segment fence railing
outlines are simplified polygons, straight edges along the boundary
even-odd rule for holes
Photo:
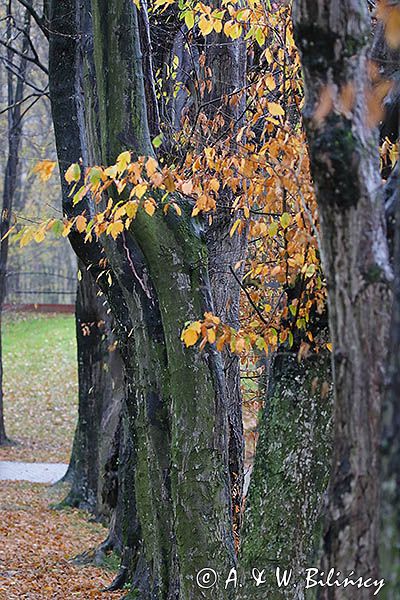
[[[71,272],[43,269],[39,271],[11,271],[7,273],[6,294],[6,298],[5,303],[11,305],[40,304],[74,304],[76,295],[77,280],[76,276],[71,276]]]

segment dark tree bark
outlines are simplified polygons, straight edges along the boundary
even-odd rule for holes
[[[323,265],[328,287],[328,300],[330,327],[333,344],[334,402],[334,456],[329,492],[329,506],[324,538],[323,571],[333,567],[343,573],[354,572],[374,578],[378,573],[379,493],[379,452],[381,413],[390,302],[389,282],[391,277],[388,255],[380,180],[377,133],[367,125],[366,102],[367,89],[366,51],[370,33],[370,16],[365,2],[353,0],[338,3],[331,0],[296,0],[294,7],[295,38],[301,53],[307,96],[304,119],[309,145],[311,164],[320,215]],[[332,108],[322,120],[315,115],[322,93],[331,90]],[[340,105],[340,92],[351,85],[355,96],[354,105],[345,111]],[[326,588],[320,591],[321,598],[336,598],[353,597],[338,588]],[[370,592],[365,588],[358,592],[360,598],[370,598]]]
[[[393,303],[390,332],[388,369],[387,378],[388,387],[383,410],[382,451],[382,521],[380,541],[380,554],[381,574],[386,583],[383,592],[386,600],[396,600],[400,583],[400,393],[400,363],[398,350],[400,342],[400,237],[399,231],[400,211],[399,166],[397,162],[393,170],[387,165],[383,170],[383,177],[387,180],[384,187],[384,194],[390,255],[394,270]],[[398,48],[390,48],[386,40],[384,23],[378,23],[375,30],[374,40],[371,56],[376,65],[381,81],[389,81],[393,85],[384,102],[385,114],[380,127],[381,143],[388,137],[393,143],[399,141],[400,86],[399,74],[400,62],[400,53]]]
[[[19,76],[15,83],[13,74],[9,71],[7,76],[8,90],[8,139],[8,151],[4,182],[2,210],[0,218],[0,445],[9,442],[5,432],[3,397],[3,376],[2,345],[2,308],[5,300],[9,239],[6,235],[11,226],[11,217],[18,176],[19,150],[22,134],[21,100],[23,99],[27,61],[25,57],[29,50],[30,13],[26,11],[24,19],[24,30],[26,34],[23,38],[21,49],[21,58],[19,62]],[[12,23],[11,0],[8,0],[7,16],[8,22],[7,29],[10,42]],[[13,56],[13,50],[7,49],[8,57],[12,62]]]
[[[395,274],[393,293],[393,308],[390,333],[388,383],[388,393],[384,407],[383,420],[383,428],[382,495],[382,514],[383,520],[381,538],[381,570],[386,582],[384,590],[386,600],[394,600],[398,594],[400,582],[400,392],[400,355],[399,351],[400,341],[400,203],[397,202],[395,218],[396,231],[393,262]]]
[[[71,488],[65,502],[71,505],[90,510],[99,516],[107,516],[109,510],[105,501],[108,496],[116,486],[116,470],[112,469],[113,455],[118,454],[120,421],[124,387],[123,370],[118,346],[112,329],[113,325],[104,296],[99,296],[99,289],[84,265],[79,264],[81,276],[78,285],[76,307],[76,325],[79,393],[79,410],[69,471],[66,478],[71,481]],[[109,490],[104,489],[106,479]]]
[[[211,128],[218,115],[221,119],[221,125],[206,143],[214,146],[215,136],[220,140],[221,148],[229,146],[235,151],[235,134],[244,121],[246,100],[245,92],[246,78],[246,43],[242,37],[234,41],[221,34],[213,33],[206,37],[205,52],[205,66],[211,73],[212,88],[205,96],[204,100],[207,104],[205,111]],[[209,266],[211,286],[216,313],[225,323],[239,330],[239,321],[241,284],[247,250],[247,229],[231,238],[230,231],[239,214],[232,211],[234,195],[226,189],[220,189],[217,199],[217,211],[206,233],[206,241],[209,254]],[[223,356],[228,406],[229,432],[229,464],[233,505],[233,515],[235,531],[239,536],[241,523],[244,475],[244,445],[240,367],[240,358],[226,349]],[[236,92],[238,101],[233,104],[229,101]],[[215,8],[219,8],[221,3],[215,2]]]
[[[101,239],[101,250],[109,263],[115,285],[103,285],[114,316],[122,328],[121,307],[126,309],[132,325],[127,331],[122,354],[129,387],[124,423],[130,439],[133,456],[129,476],[133,478],[130,491],[132,507],[125,501],[121,526],[124,543],[130,548],[130,581],[143,598],[199,598],[196,572],[211,563],[223,573],[234,563],[227,442],[227,409],[222,365],[216,352],[211,348],[202,354],[184,348],[179,339],[183,322],[201,317],[205,310],[212,310],[205,246],[190,216],[190,207],[181,199],[184,213],[181,219],[171,213],[165,217],[159,213],[150,218],[140,210],[130,230],[115,243],[108,238]],[[88,78],[79,80],[91,67],[91,38],[65,36],[76,31],[74,3],[59,0],[51,6],[50,65],[50,88],[61,171],[73,160],[74,138],[65,115],[75,116],[78,140],[87,135],[93,159],[110,164],[128,146],[138,155],[153,154],[149,133],[136,8],[131,1],[117,0],[111,4],[101,0],[92,2],[95,87],[88,90]],[[97,248],[83,245],[76,235],[74,245],[81,259],[87,263]],[[64,209],[70,217],[74,209],[65,193]],[[141,533],[129,530],[136,514]],[[213,595],[221,599],[227,596],[221,589]],[[85,115],[78,105],[85,101]],[[92,262],[98,264],[99,255]]]

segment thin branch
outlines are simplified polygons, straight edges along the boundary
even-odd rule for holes
[[[33,58],[25,54],[24,54],[6,42],[0,39],[0,44],[4,46],[6,48],[22,58],[34,64],[38,67],[47,75],[49,74],[47,69],[40,61]]]
[[[247,298],[251,305],[254,309],[263,323],[268,326],[268,322],[264,317],[262,313],[252,299],[248,291],[241,281],[239,279],[233,269],[231,265],[229,268],[233,276],[240,287],[244,292],[245,293]]]
[[[14,28],[15,30],[23,34],[27,40],[29,44],[29,46],[33,54],[35,60],[39,63],[41,63],[39,56],[29,34],[28,35],[27,31],[21,28],[14,24]]]
[[[44,24],[44,19],[40,17],[31,4],[31,3],[26,0],[16,0],[25,7],[31,15],[43,33],[48,39],[49,35],[49,34]]]
[[[4,63],[6,69],[16,77],[21,80],[22,80],[24,84],[33,89],[39,93],[47,93],[47,84],[45,88],[41,89],[31,82],[23,78],[19,71],[19,67],[5,57],[0,56],[0,60]]]
[[[19,101],[13,104],[6,107],[0,111],[0,115],[22,104],[31,98],[35,97],[35,98],[39,99],[41,97],[48,94],[44,93],[32,93],[27,96]]]
[[[43,97],[48,97],[48,94],[40,94],[42,95],[37,95],[37,96],[29,105],[21,114],[19,119],[17,122],[17,126],[21,122],[23,118],[32,107]]]

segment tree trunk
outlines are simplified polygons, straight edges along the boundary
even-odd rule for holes
[[[68,477],[72,484],[65,502],[70,505],[90,510],[96,514],[106,516],[109,511],[106,503],[101,499],[108,494],[104,488],[104,478],[107,477],[109,486],[115,487],[114,477],[108,468],[112,463],[112,457],[118,446],[118,434],[123,394],[123,372],[120,355],[112,329],[113,324],[105,304],[105,298],[98,295],[99,289],[84,265],[79,263],[81,277],[78,286],[76,308],[76,326],[78,361],[79,401],[79,411]]]
[[[185,322],[201,317],[205,310],[212,310],[205,247],[190,216],[190,208],[183,203],[184,213],[181,218],[171,212],[165,217],[157,211],[152,218],[140,211],[130,230],[115,242],[105,237],[101,243],[112,270],[113,284],[104,286],[111,309],[118,323],[122,304],[127,309],[131,323],[122,353],[129,388],[124,425],[129,433],[133,455],[134,468],[128,475],[134,479],[130,494],[131,508],[126,501],[124,520],[121,525],[124,544],[131,546],[132,596],[139,591],[142,598],[200,598],[203,592],[196,584],[196,572],[209,565],[224,573],[234,564],[227,443],[227,410],[222,365],[216,352],[211,348],[200,355],[197,350],[184,348],[180,341],[180,332]],[[95,88],[85,89],[87,102],[94,101],[86,110],[84,132],[90,136],[90,146],[95,159],[110,164],[123,149],[130,148],[138,155],[153,153],[149,136],[139,41],[137,13],[134,4],[127,0],[116,0],[111,3],[98,0],[92,2]],[[64,118],[65,103],[78,92],[77,102],[82,98],[75,85],[78,69],[83,69],[78,52],[83,52],[86,65],[90,65],[90,37],[81,46],[77,39],[66,39],[54,33],[50,42],[50,88],[60,162],[63,173],[67,165],[67,142],[73,143]],[[52,31],[71,32],[75,26],[73,5],[57,1],[52,6]],[[87,261],[92,248],[75,240],[75,247],[83,260]],[[139,520],[140,536],[128,531],[135,514]],[[65,194],[64,208],[70,216],[73,207]],[[214,598],[227,598],[223,588],[214,591]],[[94,134],[99,131],[100,147]],[[117,287],[122,296],[113,293]]]
[[[383,593],[384,600],[397,600],[400,583],[400,392],[400,355],[399,350],[400,342],[400,204],[397,200],[395,223],[396,229],[393,261],[395,276],[393,294],[394,298],[390,334],[388,380],[388,391],[383,413],[382,460],[382,517],[381,548],[381,574],[385,579],[386,583]]]
[[[261,589],[265,597],[299,600],[305,597],[305,570],[314,564],[319,552],[324,499],[329,478],[329,468],[331,455],[332,390],[330,368],[330,357],[324,352],[299,361],[296,354],[280,352],[273,357],[265,407],[260,424],[260,436],[257,444],[256,457],[247,498],[240,557],[240,565],[247,578],[241,597],[245,600],[259,597]],[[279,589],[276,578],[276,567],[294,572],[289,586]],[[257,588],[251,577],[253,567],[264,571],[263,579],[265,583]]]
[[[205,38],[205,70],[211,79],[212,87],[205,97],[206,106],[205,111],[211,129],[216,120],[217,114],[222,119],[219,129],[211,134],[205,144],[213,146],[218,152],[218,146],[223,149],[230,147],[232,152],[238,151],[235,141],[235,133],[243,124],[245,114],[246,98],[244,90],[246,85],[246,43],[242,37],[236,40],[229,39],[222,33],[213,33]],[[239,319],[241,287],[248,242],[248,233],[247,228],[231,237],[230,232],[238,214],[232,210],[235,197],[229,190],[221,187],[217,199],[217,208],[212,221],[206,232],[206,241],[209,258],[209,268],[211,287],[216,315],[220,317],[222,322],[236,329],[240,327]],[[239,536],[242,517],[242,509],[244,474],[244,445],[240,364],[239,357],[226,348],[223,353],[224,370],[228,408],[229,432],[229,463],[235,535]],[[236,92],[238,96],[236,104],[229,101]],[[218,0],[212,4],[215,9],[222,7]],[[215,137],[219,140],[216,148]]]
[[[307,95],[304,117],[309,146],[311,164],[320,215],[323,265],[328,287],[328,301],[330,328],[333,344],[333,366],[335,395],[334,410],[335,429],[333,465],[329,490],[329,510],[324,537],[324,554],[322,570],[328,571],[332,567],[347,575],[352,570],[359,576],[375,578],[378,573],[377,559],[379,523],[379,450],[383,379],[387,344],[390,295],[388,282],[391,277],[385,231],[383,203],[381,195],[377,135],[367,124],[366,99],[368,88],[366,65],[366,47],[370,33],[370,18],[365,1],[348,0],[339,4],[333,0],[296,0],[294,7],[295,37],[301,54]],[[320,592],[320,598],[354,598],[354,591],[325,587]],[[341,105],[340,94],[350,90],[354,95],[354,105],[345,108]],[[358,592],[360,599],[370,598],[371,592],[365,587]],[[317,108],[323,97],[329,97],[328,107]]]
[[[388,388],[383,409],[382,450],[382,520],[380,554],[381,574],[386,583],[382,591],[383,597],[387,600],[397,599],[400,582],[400,393],[400,357],[399,352],[400,336],[400,209],[399,166],[398,161],[393,169],[388,165],[384,167],[382,175],[386,180],[384,192],[390,255],[394,270],[393,305],[390,332],[388,370],[387,378]],[[378,23],[375,30],[373,47],[371,57],[375,63],[381,79],[392,82],[392,87],[385,100],[385,116],[380,126],[381,142],[388,138],[394,143],[398,142],[399,136],[400,84],[399,78],[400,58],[399,48],[391,48],[386,41],[386,31],[383,23]]]
[[[24,92],[27,61],[24,56],[29,50],[30,13],[26,10],[24,20],[24,30],[26,34],[23,38],[21,50],[22,55],[19,66],[19,76],[15,84],[12,72],[8,71],[8,106],[12,107],[8,111],[8,153],[4,181],[2,210],[0,220],[0,445],[10,442],[6,435],[4,418],[3,383],[2,336],[2,310],[6,294],[7,263],[8,259],[9,236],[5,237],[11,226],[11,217],[18,173],[19,151],[22,132],[21,102]],[[11,2],[9,2],[7,16],[8,21],[7,30],[11,31],[12,25]],[[8,49],[8,58],[12,60],[13,55],[12,51]]]

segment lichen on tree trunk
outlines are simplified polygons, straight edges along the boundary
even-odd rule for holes
[[[262,594],[275,599],[299,600],[305,598],[305,570],[318,563],[324,497],[328,483],[331,459],[332,393],[330,367],[330,356],[323,352],[299,361],[295,353],[279,352],[273,357],[265,407],[259,426],[260,434],[247,498],[240,557],[240,567],[246,577],[245,584],[241,593],[241,600],[257,598]],[[276,567],[293,571],[290,585],[279,589],[276,578]],[[256,587],[252,574],[252,568],[265,571],[261,587]],[[308,592],[307,598],[315,597]]]

